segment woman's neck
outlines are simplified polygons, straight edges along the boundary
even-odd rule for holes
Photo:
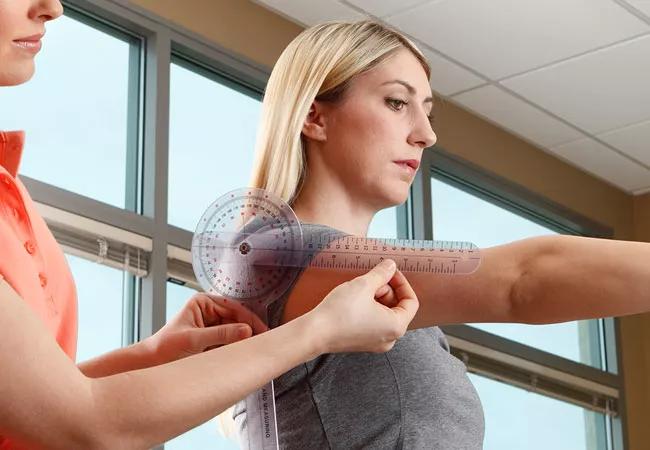
[[[356,236],[366,236],[369,225],[376,212],[373,208],[366,207],[352,197],[339,183],[320,183],[314,177],[310,177],[309,182],[305,182],[298,197],[293,204],[293,208],[300,221],[310,223],[326,225]]]

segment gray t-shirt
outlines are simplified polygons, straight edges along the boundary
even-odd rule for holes
[[[380,449],[473,450],[482,448],[484,429],[483,413],[479,398],[467,375],[465,365],[451,354],[444,335],[438,327],[408,331],[389,352],[383,354],[365,353],[326,354],[296,367],[275,380],[275,395],[280,448],[292,450],[313,449]],[[246,404],[242,401],[236,405],[233,415],[238,427],[240,440],[246,440]],[[304,236],[319,236],[330,234],[345,236],[342,232],[324,226],[303,224]],[[276,327],[279,323],[288,294],[270,306],[271,325]]]

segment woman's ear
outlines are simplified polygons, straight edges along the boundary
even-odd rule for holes
[[[317,141],[326,141],[327,136],[326,133],[324,106],[321,102],[314,101],[311,106],[303,125],[302,132],[303,135],[308,138]]]

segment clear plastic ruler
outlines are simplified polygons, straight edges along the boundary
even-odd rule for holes
[[[200,218],[192,243],[192,264],[198,281],[204,290],[242,302],[268,324],[268,306],[283,295],[293,284],[301,270],[307,267],[334,270],[368,271],[385,258],[393,259],[400,271],[455,275],[470,274],[479,267],[481,260],[480,251],[475,245],[467,242],[382,239],[348,236],[322,235],[305,239],[301,225],[291,207],[274,195],[261,189],[243,188],[229,192],[212,203]],[[278,439],[273,386],[272,382],[246,398],[248,438],[248,449],[278,449]]]

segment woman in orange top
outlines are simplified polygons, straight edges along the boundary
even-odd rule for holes
[[[152,338],[75,366],[74,362],[77,320],[75,287],[63,254],[17,176],[24,138],[21,132],[0,133],[0,343],[0,449],[21,448],[117,448],[122,449],[151,447],[186,431],[212,417],[283,372],[322,353],[349,351],[387,351],[404,332],[419,306],[413,290],[392,261],[385,261],[367,274],[332,290],[315,310],[285,325],[246,340],[240,340],[266,330],[264,325],[244,308],[222,298],[199,294],[192,297],[181,312]],[[34,72],[34,58],[40,48],[45,23],[63,14],[59,0],[0,0],[0,85],[7,86],[26,82]],[[379,297],[395,307],[389,308],[374,300]],[[206,351],[216,345],[233,344]]]

